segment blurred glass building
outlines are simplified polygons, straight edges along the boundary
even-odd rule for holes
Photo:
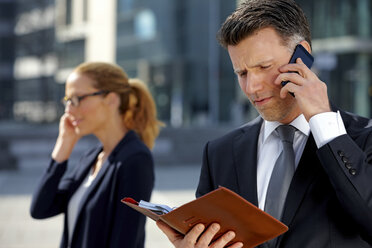
[[[216,40],[216,33],[221,23],[235,8],[237,2],[218,0],[190,0],[186,1],[180,0],[118,0],[117,15],[116,61],[126,69],[130,76],[137,76],[148,82],[155,97],[159,112],[159,117],[173,126],[198,125],[213,124],[230,121],[230,112],[231,102],[235,97],[235,90],[236,86],[233,81],[234,76],[227,54],[218,44]]]
[[[138,77],[147,82],[155,97],[159,112],[159,117],[170,126],[215,126],[229,124],[240,125],[257,114],[240,90],[227,53],[216,41],[216,33],[223,21],[235,8],[238,1],[210,0],[30,0],[0,0],[0,27],[1,47],[0,62],[2,66],[0,71],[2,88],[0,103],[0,119],[12,118],[33,122],[57,121],[63,109],[59,102],[64,93],[64,82],[67,76],[75,66],[84,61],[105,61],[117,63],[123,67],[131,77]],[[315,57],[314,69],[323,81],[327,83],[331,100],[343,109],[367,116],[372,116],[371,102],[372,90],[371,86],[372,72],[372,0],[296,0],[304,9],[311,23],[313,38],[313,50]],[[13,70],[13,83],[9,72]]]
[[[115,32],[116,26],[115,11],[116,5],[115,0],[102,1],[98,0],[56,0],[56,23],[55,27],[56,47],[56,51],[58,54],[58,71],[56,75],[56,82],[63,84],[71,70],[79,64],[86,61],[98,61],[115,62]]]
[[[227,53],[216,43],[216,33],[220,25],[227,15],[232,12],[236,5],[235,1],[207,0],[192,0],[188,1],[174,0],[113,0],[107,1],[91,0],[57,0],[56,5],[56,45],[58,56],[58,71],[55,78],[57,83],[63,84],[69,72],[81,62],[97,60],[117,63],[124,68],[130,77],[138,77],[147,82],[155,97],[159,113],[159,118],[173,126],[214,124],[231,119],[230,108],[230,102],[235,96],[236,85],[232,80],[234,76]]]
[[[372,110],[371,106],[372,102],[372,0],[314,0],[310,1],[302,0],[296,0],[304,9],[310,21],[312,31],[313,45],[313,50],[315,57],[315,62],[314,66],[322,80],[327,83],[329,91],[330,99],[340,107],[367,117],[372,117]]]
[[[57,59],[55,51],[55,29],[54,0],[14,0],[15,7],[14,46],[14,68],[13,75],[14,79],[13,86],[13,103],[12,110],[15,119],[20,121],[35,122],[50,122],[56,120],[58,107],[56,100],[56,94],[58,94],[58,85],[55,84],[54,77],[57,67]]]
[[[9,119],[13,118],[13,113],[12,108],[14,100],[13,95],[14,90],[13,79],[14,54],[15,50],[14,42],[15,38],[14,33],[15,18],[15,14],[16,6],[14,1],[10,0],[0,0],[0,88],[1,86],[0,95],[0,119]]]

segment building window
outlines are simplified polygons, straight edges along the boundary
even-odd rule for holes
[[[68,42],[60,44],[59,45],[58,51],[59,57],[59,64],[60,68],[72,68],[83,62],[84,62],[85,54],[84,50],[85,44],[85,40],[75,40],[73,41]]]
[[[89,1],[87,0],[83,0],[83,21],[86,22],[88,21],[88,10],[89,4],[88,6]]]
[[[66,25],[70,25],[72,22],[72,0],[66,0]]]
[[[154,38],[156,33],[156,21],[154,13],[150,10],[144,10],[139,12],[135,18],[134,25],[135,34],[139,39],[144,40],[150,40]]]
[[[133,10],[133,0],[118,0],[118,9],[119,13],[125,13]]]

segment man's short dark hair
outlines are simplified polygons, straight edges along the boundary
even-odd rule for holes
[[[226,48],[230,45],[236,45],[244,39],[260,29],[268,27],[274,28],[283,41],[283,45],[293,48],[296,44],[291,43],[298,43],[303,40],[305,40],[311,45],[311,35],[309,25],[303,10],[292,0],[247,0],[240,5],[226,20],[223,24],[218,33],[217,38],[222,46]]]

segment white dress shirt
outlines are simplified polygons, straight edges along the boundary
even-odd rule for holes
[[[346,133],[346,131],[341,117],[339,112],[326,112],[313,116],[308,123],[303,115],[299,116],[289,124],[297,128],[295,133],[293,145],[295,154],[295,166],[297,167],[303,152],[310,133],[310,131],[313,135],[318,148],[329,142],[335,138]],[[264,209],[267,190],[274,165],[282,150],[282,145],[278,134],[275,128],[282,124],[278,122],[263,121],[261,128],[258,141],[257,168],[257,189],[259,208]]]

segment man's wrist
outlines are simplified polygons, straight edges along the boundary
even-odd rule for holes
[[[310,118],[309,123],[311,131],[318,148],[319,148],[326,144],[335,138],[344,134],[346,134],[346,130],[339,111],[335,112],[328,112],[317,114]]]

